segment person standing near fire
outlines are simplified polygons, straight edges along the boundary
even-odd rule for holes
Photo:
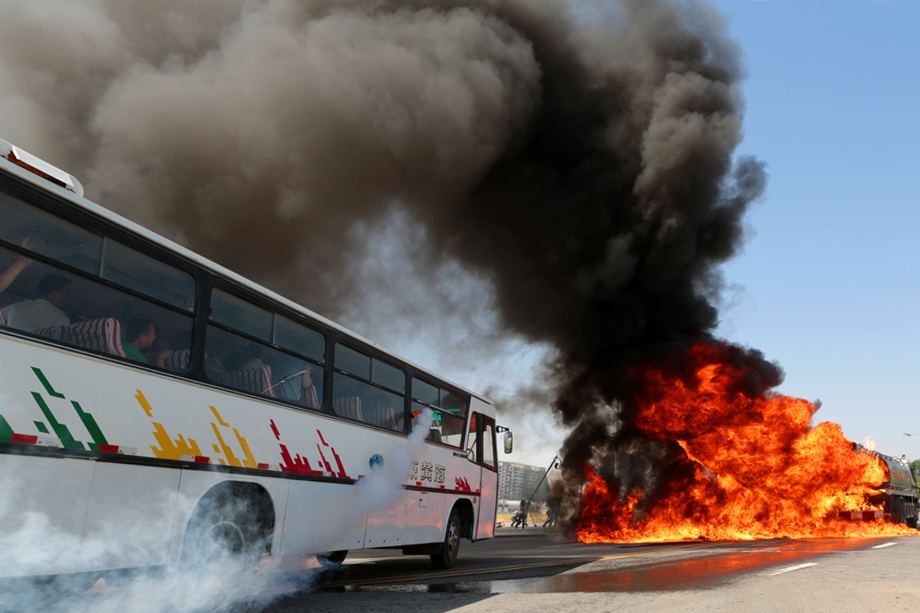
[[[547,518],[542,526],[544,529],[555,526],[558,520],[560,509],[561,501],[560,497],[552,496],[547,500]]]
[[[530,502],[525,499],[521,499],[519,507],[518,514],[520,518],[520,524],[522,528],[527,528],[527,520],[530,506]]]

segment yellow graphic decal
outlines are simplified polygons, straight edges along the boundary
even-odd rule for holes
[[[136,390],[136,397],[142,408],[148,417],[153,419],[152,408],[146,398],[140,390]]]
[[[218,425],[229,428],[230,426],[222,417],[214,406],[209,406],[217,421],[217,425],[212,421],[211,426],[218,441],[220,448],[223,452],[226,459],[218,459],[219,464],[228,464],[232,466],[244,466],[248,468],[257,468],[258,464],[255,460],[247,441],[239,432],[237,428],[232,429],[242,450],[244,457],[242,462],[237,458],[232,449],[225,441],[219,430]]]
[[[229,427],[229,425],[222,417],[214,406],[210,406],[210,410],[214,415],[220,425],[224,427]]]
[[[216,455],[215,459],[219,464],[256,469],[260,466],[256,461],[246,438],[242,436],[237,428],[233,427],[232,431],[242,451],[243,459],[238,458],[231,447],[225,440],[219,428],[232,428],[223,418],[214,406],[209,407],[216,420],[210,423],[213,432],[218,442],[211,446]],[[174,440],[160,422],[153,422],[154,430],[153,434],[160,447],[151,445],[152,452],[157,458],[179,460],[204,455],[197,441],[191,438],[186,439],[181,433]],[[141,390],[136,390],[136,398],[147,416],[153,419],[153,409]]]
[[[237,428],[233,428],[234,434],[239,442],[245,458],[244,465],[249,468],[258,468],[258,464],[255,459],[248,442],[245,437],[241,436]]]
[[[155,440],[159,443],[159,447],[153,445],[149,446],[155,457],[163,459],[181,460],[185,456],[197,457],[203,455],[197,442],[190,438],[186,440],[184,436],[179,434],[174,441],[160,422],[152,422],[155,429],[153,433]],[[148,416],[153,418],[152,408],[141,390],[136,390],[136,397],[141,407]]]
[[[241,462],[235,455],[232,449],[225,442],[218,428],[218,424],[211,422],[211,426],[220,447],[224,454],[226,459],[218,457],[217,460],[221,465],[241,466]],[[224,421],[215,408],[211,405],[210,409],[221,425],[228,426]],[[215,452],[217,450],[215,445]]]

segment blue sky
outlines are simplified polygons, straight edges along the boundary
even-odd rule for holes
[[[780,391],[824,402],[817,419],[839,422],[852,440],[874,437],[879,451],[920,459],[920,279],[920,207],[920,0],[871,0],[719,0],[716,4],[727,17],[731,33],[742,47],[747,69],[745,139],[739,150],[759,157],[768,163],[770,179],[766,198],[747,215],[750,235],[742,252],[724,268],[729,285],[719,333],[726,338],[761,349],[785,368],[786,380]]]

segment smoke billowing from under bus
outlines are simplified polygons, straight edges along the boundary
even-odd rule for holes
[[[253,559],[221,552],[218,543],[204,539],[200,547],[184,546],[180,565],[164,566],[164,543],[168,544],[169,534],[151,530],[142,513],[131,519],[100,524],[89,535],[67,530],[39,511],[21,512],[22,501],[29,500],[28,485],[5,475],[0,480],[3,491],[9,494],[0,503],[0,518],[4,526],[0,542],[6,560],[0,578],[0,611],[61,611],[92,610],[104,613],[124,611],[155,613],[166,611],[230,611],[247,605],[256,610],[288,594],[308,588],[318,575],[317,569],[302,569],[298,575],[279,575],[273,568],[254,564]],[[258,511],[241,499],[213,508],[170,491],[163,491],[162,515],[188,515],[194,510],[224,514],[228,512],[250,517]],[[102,573],[93,569],[124,569]]]
[[[584,459],[625,453],[638,458],[637,474],[649,481],[657,458],[674,450],[641,439],[630,426],[629,396],[636,367],[658,363],[714,330],[722,281],[717,266],[735,253],[743,236],[742,215],[764,190],[765,172],[758,160],[736,157],[743,111],[739,54],[719,16],[705,3],[657,0],[622,0],[614,3],[513,0],[240,1],[164,2],[88,1],[36,5],[2,0],[0,31],[0,134],[81,176],[90,196],[325,314],[341,317],[399,347],[374,318],[388,308],[409,324],[395,333],[410,342],[422,329],[437,329],[438,349],[461,364],[507,358],[523,347],[546,348],[547,363],[529,389],[536,398],[548,394],[563,424],[576,427],[566,445],[566,465],[573,472]],[[755,353],[745,353],[761,389],[777,383],[782,374]],[[403,296],[393,308],[393,287]]]

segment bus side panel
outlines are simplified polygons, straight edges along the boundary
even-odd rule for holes
[[[2,454],[0,459],[0,524],[7,547],[3,550],[3,562],[0,566],[0,576],[19,576],[40,573],[58,573],[84,570],[86,557],[81,537],[95,462],[90,460],[49,458]]]
[[[371,506],[368,512],[366,547],[388,547],[441,542],[445,536],[447,519],[459,495],[478,492],[480,479],[480,467],[468,459],[459,449],[428,443],[413,461],[405,484],[409,487],[396,501],[387,507]],[[395,448],[383,453],[386,462],[393,461]],[[478,496],[472,496],[475,515]]]
[[[437,542],[443,539],[444,527],[440,520],[443,514],[439,511],[450,502],[451,495],[426,492],[406,489],[402,492],[398,503],[392,505],[384,512],[372,512],[368,518],[366,547],[386,547]]]
[[[92,563],[96,569],[167,564],[180,478],[180,471],[173,469],[102,462],[97,462],[85,522],[84,541],[89,547],[101,550],[101,557]]]
[[[280,549],[282,554],[289,557],[341,550],[359,549],[364,547],[365,528],[367,515],[356,503],[356,488],[350,485],[319,483],[307,481],[292,481],[290,496],[285,514]]]
[[[415,503],[412,514],[414,526],[413,533],[416,543],[431,543],[443,541],[446,530],[446,518],[456,497],[452,495],[427,492],[409,492],[416,494],[414,498]]]

